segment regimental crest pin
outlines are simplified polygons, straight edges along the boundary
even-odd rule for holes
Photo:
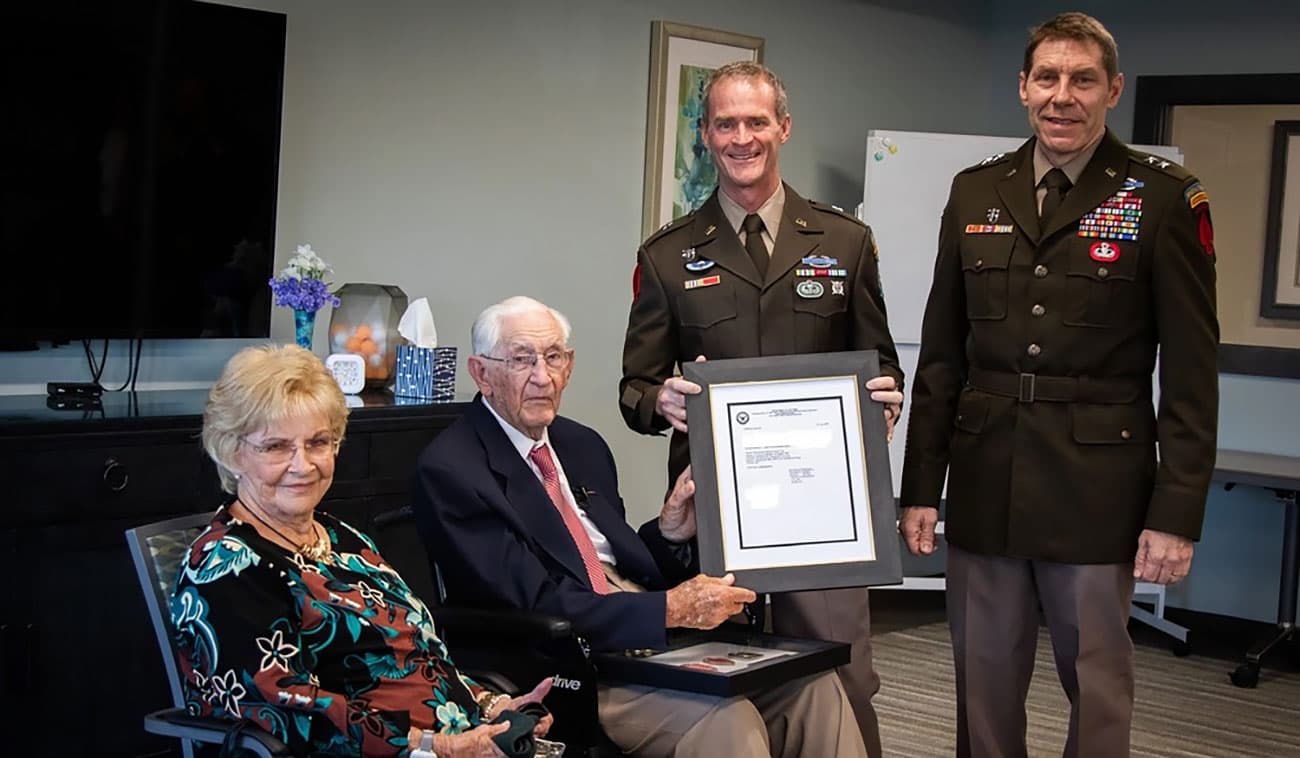
[[[837,295],[841,296],[845,295],[845,283],[841,280],[833,280],[831,283],[831,291],[832,295]]]
[[[995,224],[1000,216],[1000,209],[996,208],[989,208],[986,214],[986,218],[990,224]]]
[[[796,287],[796,293],[801,297],[805,299],[816,299],[822,297],[825,291],[824,285],[818,281],[808,280],[803,280],[798,283]]]

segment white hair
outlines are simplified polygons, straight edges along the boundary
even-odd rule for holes
[[[555,320],[561,330],[563,344],[567,346],[571,333],[570,321],[560,312],[535,299],[524,296],[514,296],[485,308],[475,320],[471,328],[471,340],[473,355],[488,355],[500,347],[502,335],[502,323],[505,318],[533,313],[547,313]]]

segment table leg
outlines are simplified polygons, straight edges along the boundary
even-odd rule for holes
[[[1284,505],[1283,553],[1278,606],[1277,631],[1272,639],[1248,652],[1245,660],[1230,676],[1232,683],[1239,687],[1254,688],[1258,683],[1262,658],[1274,648],[1296,636],[1296,608],[1297,588],[1300,583],[1300,562],[1297,557],[1300,544],[1299,524],[1297,517],[1297,492],[1293,490],[1275,490],[1275,494]]]

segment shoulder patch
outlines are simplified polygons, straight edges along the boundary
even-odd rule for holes
[[[958,173],[966,173],[1007,162],[1016,154],[1013,152],[1004,152],[988,156],[977,163],[967,167]]]
[[[686,215],[675,219],[666,224],[646,238],[642,244],[643,248],[669,233],[686,225],[693,219],[694,211]]]
[[[837,206],[814,200],[809,200],[809,205],[815,209],[822,212],[849,220],[861,226],[867,226],[861,219]]]
[[[1192,210],[1196,210],[1201,204],[1208,204],[1209,201],[1208,194],[1198,179],[1184,188],[1183,193],[1185,199],[1188,205]]]

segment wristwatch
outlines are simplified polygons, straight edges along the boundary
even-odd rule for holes
[[[437,758],[436,754],[433,750],[433,741],[435,733],[433,730],[425,729],[422,732],[418,748],[410,752],[410,758]]]

